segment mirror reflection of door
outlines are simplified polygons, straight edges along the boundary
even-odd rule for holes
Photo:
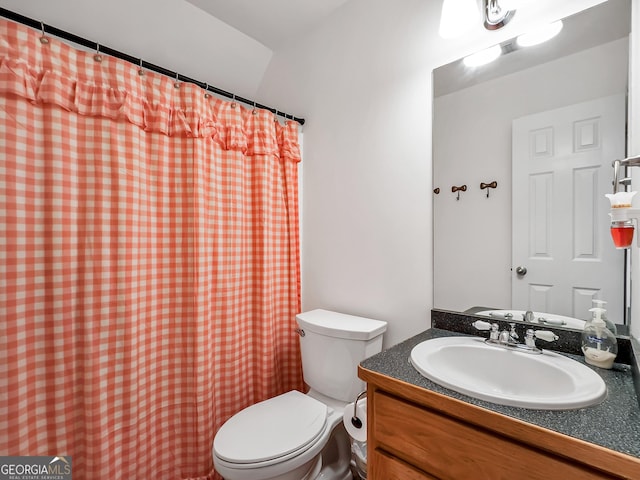
[[[441,187],[441,193],[433,196],[434,266],[434,307],[441,309],[466,312],[482,309],[520,309],[519,305],[512,304],[512,283],[532,276],[533,263],[525,277],[518,277],[511,269],[528,264],[520,259],[514,263],[512,248],[513,195],[512,134],[513,120],[613,95],[625,95],[628,88],[629,35],[631,11],[630,0],[618,0],[599,4],[565,19],[563,31],[549,43],[520,49],[514,39],[503,42],[504,54],[492,64],[470,69],[459,60],[435,69],[433,85],[433,187]],[[628,312],[631,300],[628,280],[615,293],[617,300],[603,291],[594,295],[591,283],[578,283],[564,299],[573,306],[561,308],[563,313],[572,309],[580,319],[588,318],[584,303],[591,306],[590,297],[597,296],[607,301],[611,319],[618,324],[623,322],[622,312]],[[610,182],[612,174],[611,163],[617,155],[608,157],[600,180]],[[601,235],[609,236],[608,217],[605,212],[598,218]],[[570,249],[588,247],[574,244],[571,234],[573,226],[563,226]],[[463,184],[469,187],[458,202],[450,187]],[[489,199],[479,185],[496,180],[498,187],[491,191]],[[594,191],[593,199],[606,209],[606,200]],[[589,125],[584,125],[582,141],[588,143]],[[536,311],[561,315],[549,306]],[[597,245],[609,248],[612,243],[608,237]],[[617,274],[606,283],[614,286],[620,280]],[[556,283],[540,279],[542,289]],[[588,218],[573,215],[570,224],[575,217],[588,224]],[[588,237],[580,235],[576,239],[587,242]],[[571,264],[589,264],[586,259]],[[575,174],[590,174],[584,170],[577,170]],[[586,197],[589,192],[577,191]],[[627,264],[627,279],[631,267]],[[624,135],[624,127],[617,132]]]
[[[608,317],[615,323],[623,323],[624,267],[624,253],[614,248],[609,235],[608,220],[609,201],[603,196],[611,190],[611,161],[617,158],[625,158],[625,95],[615,95],[514,119],[512,134],[513,163],[512,304],[514,309],[550,312],[581,319],[589,318],[592,299],[607,300]]]

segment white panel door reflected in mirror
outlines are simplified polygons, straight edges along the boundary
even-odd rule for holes
[[[513,121],[534,115],[555,111],[608,97],[626,98],[628,81],[628,59],[631,3],[627,0],[602,3],[563,20],[564,28],[555,38],[544,44],[523,49],[512,41],[503,42],[503,55],[494,63],[473,69],[465,68],[460,60],[434,70],[433,188],[440,188],[441,193],[433,196],[434,220],[434,308],[463,312],[493,309],[537,310],[584,320],[590,317],[587,307],[593,297],[607,301],[610,321],[623,325],[630,303],[626,281],[629,267],[623,253],[617,252],[609,238],[608,217],[598,210],[608,211],[608,203],[601,194],[612,174],[611,163],[626,140],[623,126],[614,141],[606,136],[600,137],[603,166],[597,167],[590,161],[569,169],[570,175],[561,182],[571,182],[564,199],[550,191],[553,207],[569,213],[565,220],[554,220],[551,250],[560,268],[555,274],[550,268],[545,280],[534,280],[538,269],[529,242],[524,257],[517,257],[512,245],[515,223],[523,222],[529,228],[532,222],[517,210],[515,201],[516,190],[529,190],[512,184]],[[557,307],[545,290],[552,291],[563,276],[578,278],[561,294],[563,307]],[[596,274],[582,275],[580,269],[590,261],[610,262],[612,268]],[[512,299],[513,285],[525,278],[537,287],[527,287],[526,302]],[[577,125],[583,148],[589,143],[588,134],[599,135],[606,131],[585,123]],[[451,186],[464,184],[469,187],[458,202],[450,191]],[[497,186],[488,198],[479,184],[497,180]],[[527,267],[527,276],[518,276],[516,267]],[[531,233],[528,229],[523,238],[531,242]],[[590,280],[595,275],[600,277],[596,284]],[[583,205],[588,200],[592,204],[590,210]],[[546,185],[539,177],[538,187]],[[561,261],[559,252],[567,252]],[[581,206],[576,216],[575,205]],[[617,142],[615,149],[607,148]],[[592,235],[584,236],[590,228]],[[576,227],[583,231],[574,234]],[[591,182],[593,190],[586,190]],[[577,272],[568,271],[577,266]]]

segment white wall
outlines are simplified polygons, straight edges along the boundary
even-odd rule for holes
[[[441,187],[442,193],[434,198],[434,278],[438,279],[434,286],[434,307],[459,311],[475,306],[494,308],[516,308],[511,305],[511,223],[512,159],[511,144],[512,120],[524,116],[616,94],[626,95],[628,71],[628,42],[626,38],[612,42],[434,99],[434,114],[438,120],[434,125],[434,185]],[[450,185],[468,184],[468,190],[457,202],[450,190]],[[486,198],[486,192],[479,189],[480,182],[494,181],[498,181],[498,187]]]
[[[183,0],[0,0],[0,6],[18,13],[142,59],[246,98],[253,99],[272,55],[271,50]]]
[[[303,229],[303,308],[321,307],[385,319],[391,324],[384,344],[389,346],[428,327],[432,304],[431,125],[431,70],[478,49],[517,35],[537,19],[553,20],[597,3],[601,0],[530,1],[504,30],[488,33],[479,28],[464,38],[446,41],[437,36],[441,2],[420,0],[349,0],[328,22],[305,38],[297,38],[272,56],[271,50],[209,16],[184,0],[0,0],[2,6],[219,87],[307,118],[305,127]]]
[[[429,327],[433,291],[432,269],[431,92],[431,71],[436,67],[472,52],[520,33],[536,19],[554,20],[600,2],[587,0],[530,2],[504,30],[486,33],[480,29],[467,37],[450,41],[441,40],[437,34],[441,2],[418,0],[350,0],[320,28],[285,49],[276,52],[258,92],[261,98],[308,119],[304,128],[303,279],[303,309],[322,307],[387,320],[389,324],[384,346],[389,346]]]

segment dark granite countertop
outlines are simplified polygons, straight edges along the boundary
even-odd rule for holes
[[[616,363],[611,371],[589,366],[585,363],[583,357],[570,354],[563,354],[590,367],[605,380],[608,390],[607,399],[599,405],[573,410],[556,411],[527,409],[500,405],[470,397],[442,387],[419,374],[409,362],[410,352],[415,345],[428,339],[462,334],[437,328],[432,328],[424,332],[365,360],[361,364],[364,368],[492,411],[616,451],[640,458],[640,408],[635,390],[630,366]]]

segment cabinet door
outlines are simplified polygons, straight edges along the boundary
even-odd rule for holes
[[[379,450],[375,450],[370,461],[371,463],[368,469],[370,480],[437,480],[436,478],[421,471]]]
[[[586,465],[573,462],[568,458],[552,454],[507,438],[484,428],[469,424],[381,393],[375,393],[373,400],[373,427],[374,445],[406,463],[443,480],[477,479],[508,480],[518,479],[557,480],[575,479],[586,480],[619,478],[593,469]],[[374,478],[383,479],[376,474]]]

